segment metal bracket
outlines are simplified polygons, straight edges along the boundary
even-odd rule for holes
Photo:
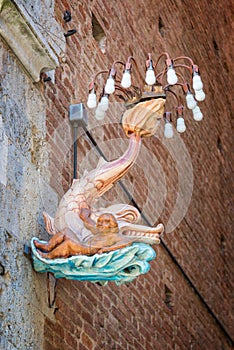
[[[55,313],[58,308],[57,308],[55,303],[56,301],[56,290],[57,280],[54,276],[53,273],[48,272],[47,275],[47,284],[48,300],[48,304],[49,308],[53,308]]]
[[[24,243],[23,249],[23,253],[26,258],[28,258],[31,263],[32,263],[32,251],[31,247],[25,244]]]
[[[83,103],[78,103],[80,104],[74,104],[69,106],[69,119],[73,127],[81,127],[86,128],[88,123],[88,121],[87,112]]]
[[[54,309],[54,313],[56,312],[57,308],[55,304],[56,298],[56,290],[57,280],[52,273],[48,272],[47,275],[47,296],[48,304],[49,308],[53,308]],[[33,262],[32,257],[32,251],[31,247],[25,244],[23,248],[23,252],[25,257],[28,258],[31,263]],[[2,265],[0,263],[0,275],[3,275],[4,273],[4,266],[2,270],[1,269]]]

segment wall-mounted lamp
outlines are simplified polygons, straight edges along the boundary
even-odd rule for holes
[[[173,134],[170,112],[165,112],[166,97],[170,92],[177,100],[176,113],[177,117],[176,126],[178,132],[184,132],[186,128],[183,114],[184,108],[179,98],[173,90],[176,86],[182,89],[186,96],[187,107],[193,111],[195,121],[202,119],[196,102],[204,99],[203,85],[198,72],[198,68],[190,58],[182,56],[172,60],[167,53],[162,53],[154,65],[150,53],[146,62],[146,71],[145,84],[143,88],[132,85],[132,61],[135,65],[135,60],[130,56],[125,64],[120,61],[115,61],[110,70],[101,71],[95,75],[90,85],[90,91],[87,104],[89,108],[96,108],[96,119],[102,119],[108,107],[110,95],[115,95],[117,99],[124,100],[127,108],[122,117],[122,125],[126,135],[129,139],[129,145],[126,151],[120,158],[110,162],[100,159],[96,169],[85,173],[80,179],[76,179],[76,148],[77,128],[81,126],[86,127],[87,117],[83,104],[71,105],[69,109],[69,118],[74,127],[74,179],[71,187],[61,200],[54,219],[44,212],[45,228],[53,237],[47,242],[33,238],[31,243],[34,268],[39,272],[53,272],[56,277],[64,277],[69,279],[86,280],[103,284],[113,280],[118,284],[131,281],[139,275],[148,271],[150,267],[149,263],[156,255],[151,245],[160,244],[160,236],[164,231],[163,225],[159,224],[155,227],[150,227],[138,224],[141,216],[139,212],[135,207],[125,204],[112,205],[105,208],[95,208],[93,203],[125,175],[134,164],[138,156],[141,145],[142,138],[154,135],[161,120],[165,118],[165,137],[170,138]],[[195,99],[189,84],[178,69],[188,70],[191,74]],[[104,86],[97,85],[96,80],[99,74],[107,74],[107,79]],[[166,57],[164,69],[158,73],[156,69],[160,59]],[[124,68],[121,80],[117,68],[118,64]],[[180,64],[180,60],[187,60],[191,65]],[[97,95],[99,101],[97,105]]]
[[[139,69],[135,60],[132,56],[128,57],[126,63],[118,60],[114,61],[110,69],[99,71],[93,78],[89,86],[89,93],[87,105],[90,109],[96,108],[95,113],[96,119],[100,120],[104,118],[105,113],[108,109],[110,96],[114,95],[117,100],[126,102],[126,108],[130,108],[136,104],[144,101],[159,97],[167,98],[169,94],[173,95],[176,101],[175,109],[176,121],[176,128],[179,133],[183,133],[186,129],[184,114],[185,107],[181,97],[177,93],[180,88],[184,94],[187,109],[192,110],[194,120],[199,121],[204,117],[197,103],[205,99],[205,95],[198,67],[190,57],[183,56],[172,59],[167,52],[162,52],[154,63],[151,54],[149,54],[145,64],[146,69],[145,84],[142,82],[140,86],[132,83],[132,76],[135,71],[139,79]],[[167,111],[164,117],[165,121],[164,136],[170,139],[173,135],[172,123],[174,120],[173,114]],[[99,75],[106,75],[105,83],[102,85],[97,82]],[[188,82],[185,72],[189,71]],[[164,59],[164,63],[160,65],[160,70],[159,65]]]

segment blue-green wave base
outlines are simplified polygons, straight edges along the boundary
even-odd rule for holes
[[[44,272],[52,272],[56,278],[64,278],[73,280],[88,281],[104,285],[108,283],[108,281],[113,281],[118,285],[123,283],[130,282],[140,275],[147,273],[150,269],[149,261],[153,260],[157,256],[154,250],[150,245],[143,243],[135,243],[125,248],[101,254],[96,254],[92,256],[81,255],[73,256],[68,258],[48,259],[42,258],[35,247],[33,241],[37,240],[38,242],[47,243],[36,238],[33,238],[31,242],[33,264],[35,271],[43,273]]]

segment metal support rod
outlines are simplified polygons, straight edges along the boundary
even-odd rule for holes
[[[73,178],[76,179],[77,179],[77,137],[78,127],[76,126],[74,126],[74,142],[73,144],[74,150],[73,167]]]

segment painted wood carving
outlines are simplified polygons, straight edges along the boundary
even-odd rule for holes
[[[143,137],[150,137],[155,133],[158,124],[163,117],[165,99],[157,98],[137,104],[125,112],[122,119],[122,126],[129,140],[129,145],[126,151],[119,159],[109,162],[100,159],[96,169],[83,175],[79,180],[74,180],[71,187],[61,200],[54,219],[44,212],[45,225],[47,232],[53,236],[48,242],[40,241],[36,238],[32,238],[32,247],[34,267],[36,271],[43,272],[50,271],[54,273],[55,277],[65,277],[69,279],[86,280],[103,283],[112,280],[119,283],[133,280],[136,276],[149,270],[149,261],[156,257],[151,245],[160,243],[160,235],[163,231],[162,223],[155,227],[149,227],[138,224],[141,215],[135,207],[124,204],[113,205],[106,208],[96,209],[94,205],[98,198],[111,188],[114,184],[124,176],[133,165],[137,158]]]

